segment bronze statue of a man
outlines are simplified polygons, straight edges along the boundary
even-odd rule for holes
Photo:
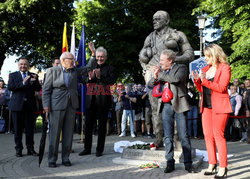
[[[154,76],[150,70],[151,66],[159,66],[160,55],[163,50],[168,49],[173,50],[176,54],[176,58],[175,63],[183,63],[187,64],[194,59],[194,54],[193,50],[188,41],[184,33],[175,29],[168,27],[170,19],[169,14],[165,11],[157,11],[153,16],[153,23],[154,31],[149,34],[146,38],[142,50],[140,51],[139,58],[140,63],[143,69],[143,73],[146,84]],[[162,98],[156,98],[149,94],[149,98],[152,110],[152,119],[154,132],[156,136],[155,144],[159,147],[163,145],[163,128],[159,104],[160,104],[159,100]]]

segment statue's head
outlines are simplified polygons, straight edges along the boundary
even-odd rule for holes
[[[153,25],[155,30],[159,31],[165,27],[168,26],[170,18],[168,13],[165,11],[157,11],[153,16]]]

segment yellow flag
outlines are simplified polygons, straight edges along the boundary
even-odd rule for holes
[[[62,54],[64,52],[68,52],[68,48],[67,35],[67,26],[66,21],[64,24],[63,37],[62,50]]]

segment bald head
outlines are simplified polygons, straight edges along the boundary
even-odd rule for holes
[[[162,30],[163,28],[168,26],[170,18],[168,13],[165,11],[157,11],[153,16],[153,25],[155,30],[158,31]]]

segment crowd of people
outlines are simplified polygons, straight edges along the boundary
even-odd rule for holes
[[[117,114],[112,116],[113,132],[119,135],[120,138],[126,136],[127,130],[126,130],[128,125],[130,128],[130,133],[132,138],[138,136],[138,133],[141,133],[142,137],[150,138],[154,137],[152,126],[151,116],[152,116],[150,103],[149,102],[147,88],[141,84],[135,84],[131,85],[127,84],[125,85],[120,82],[114,85],[118,87],[113,93],[112,97],[113,101],[113,108],[109,109],[112,111],[113,110],[116,112],[111,112],[111,114]]]
[[[102,47],[93,50],[93,55],[86,67],[74,68],[74,56],[68,52],[64,52],[59,59],[53,60],[53,67],[48,69],[45,74],[43,83],[39,82],[37,75],[29,72],[29,62],[25,57],[21,57],[18,62],[19,71],[10,74],[7,89],[3,80],[0,80],[0,94],[1,116],[6,122],[5,126],[12,124],[15,142],[16,156],[21,158],[23,149],[22,136],[24,129],[26,138],[27,155],[37,156],[38,154],[34,149],[34,130],[36,118],[35,111],[43,110],[49,114],[49,152],[48,167],[56,167],[60,134],[62,131],[62,165],[71,166],[69,158],[72,142],[74,127],[76,120],[75,114],[79,106],[79,99],[76,95],[77,87],[77,76],[80,75],[84,77],[87,84],[94,84],[94,93],[87,95],[87,112],[85,117],[84,140],[84,150],[78,154],[82,156],[91,154],[92,142],[92,135],[96,128],[98,135],[98,144],[96,150],[96,157],[102,156],[105,144],[105,136],[112,133],[122,137],[127,136],[129,129],[131,137],[155,138],[155,133],[152,123],[152,112],[149,95],[157,81],[163,81],[165,87],[167,81],[173,94],[171,101],[162,103],[161,109],[164,132],[164,140],[166,151],[167,166],[164,172],[168,173],[174,170],[173,148],[174,122],[175,119],[184,154],[185,170],[192,172],[192,164],[190,138],[198,139],[204,135],[209,157],[209,167],[204,175],[211,175],[217,166],[217,162],[213,152],[216,143],[220,156],[220,169],[218,174],[223,176],[227,173],[226,148],[226,141],[233,141],[250,142],[247,137],[248,133],[249,101],[250,80],[246,79],[244,84],[239,85],[239,79],[234,79],[233,83],[229,85],[230,75],[230,69],[226,62],[222,60],[217,63],[211,60],[211,48],[222,50],[218,45],[210,46],[205,49],[208,63],[212,66],[199,74],[193,71],[194,83],[190,80],[185,82],[187,75],[185,65],[178,65],[174,63],[175,55],[171,50],[164,50],[161,55],[160,66],[151,67],[154,77],[149,81],[149,85],[115,83],[114,68],[106,63],[107,57],[107,51]],[[177,96],[180,91],[187,95],[184,99]],[[198,123],[202,124],[203,134],[199,133],[200,127]],[[220,73],[224,75],[219,79],[215,73]],[[101,94],[100,86],[104,90],[111,90]],[[40,97],[41,102],[36,103],[36,96]],[[216,95],[223,96],[219,103]],[[221,85],[214,85],[215,79]],[[12,120],[8,120],[10,112]],[[5,131],[12,129],[6,127]],[[217,120],[216,124],[212,120]],[[214,65],[217,64],[218,70]]]
[[[201,69],[200,72],[192,71],[192,80],[188,80],[188,69],[186,64],[193,59],[192,49],[183,33],[169,28],[169,14],[164,11],[159,11],[152,17],[155,31],[146,38],[144,46],[140,54],[140,61],[143,68],[146,85],[138,84],[124,84],[120,82],[116,83],[115,68],[107,62],[107,50],[102,47],[95,48],[93,43],[88,44],[92,54],[87,66],[76,68],[74,55],[69,52],[63,52],[59,59],[53,60],[53,67],[47,69],[43,82],[39,81],[37,74],[29,72],[29,60],[25,57],[19,57],[18,62],[19,71],[10,74],[6,89],[3,79],[0,79],[0,89],[1,121],[5,120],[6,129],[2,129],[0,124],[0,129],[9,131],[13,128],[16,156],[23,157],[23,152],[22,136],[25,130],[27,155],[37,156],[39,154],[34,149],[34,131],[36,119],[36,112],[44,111],[49,121],[49,139],[48,166],[53,168],[57,166],[59,140],[61,134],[62,149],[61,159],[64,166],[68,167],[72,165],[69,159],[72,148],[72,144],[75,122],[78,130],[81,122],[76,113],[80,106],[80,98],[78,94],[78,77],[81,76],[83,82],[87,84],[86,107],[84,126],[84,141],[84,148],[78,156],[90,155],[92,151],[92,139],[93,133],[97,132],[98,137],[96,151],[96,157],[101,157],[104,151],[106,135],[114,133],[120,137],[126,137],[129,130],[132,138],[138,137],[155,138],[156,147],[165,146],[166,153],[165,157],[167,165],[164,172],[169,173],[175,170],[174,149],[174,137],[177,130],[183,151],[185,170],[189,172],[195,172],[192,166],[191,147],[190,138],[197,139],[204,136],[208,154],[209,166],[204,175],[213,175],[217,167],[216,146],[219,154],[219,170],[214,178],[224,178],[227,174],[227,150],[226,141],[238,141],[250,143],[249,127],[250,107],[250,82],[247,78],[244,84],[239,84],[239,79],[235,79],[230,85],[231,69],[226,59],[226,55],[219,45],[212,44],[204,48],[204,53],[207,66]],[[169,39],[164,39],[167,43],[161,43],[157,48],[154,39],[161,40],[159,34],[168,34]],[[185,49],[185,53],[178,51],[181,44]],[[162,86],[162,91],[155,87]]]
[[[246,142],[248,141],[247,137],[248,127],[248,121],[246,117],[249,110],[248,109],[249,92],[250,84],[250,80],[248,79],[247,79],[243,82],[245,83],[239,84],[239,79],[235,78],[237,79],[234,79],[232,84],[229,85],[228,93],[229,93],[230,100],[233,111],[230,115],[225,129],[225,137],[227,141],[231,141],[233,142],[237,141]]]
[[[107,120],[107,131],[106,135],[117,134],[121,137],[126,136],[128,127],[132,128],[131,133],[131,137],[137,137],[139,132],[142,137],[151,138],[155,138],[152,125],[152,115],[151,106],[149,100],[148,93],[151,92],[145,85],[140,84],[123,84],[121,81],[113,85],[111,89],[112,97],[112,103],[110,108],[109,108]],[[225,136],[227,141],[238,141],[247,142],[247,121],[245,117],[246,113],[246,109],[247,91],[250,87],[250,82],[247,78],[244,83],[239,84],[239,79],[234,79],[232,84],[229,85],[228,92],[229,93],[232,106],[234,112],[230,114],[225,131]],[[191,108],[187,113],[187,121],[188,137],[196,139],[203,138],[203,134],[199,132],[201,127],[200,123],[199,104],[199,94],[196,90],[192,80],[189,80],[187,84],[188,101]],[[1,116],[5,121],[3,132],[13,132],[13,124],[9,119],[10,117],[8,108],[11,92],[7,87],[2,78],[0,81],[0,94]],[[60,64],[60,59],[57,58],[53,60],[52,66],[55,67]],[[38,98],[39,105],[35,104],[39,108],[38,112],[41,112],[41,102]],[[74,130],[80,134],[81,128]],[[132,100],[128,101],[129,96]],[[76,124],[80,123],[77,119]],[[98,130],[93,129],[94,133]]]

